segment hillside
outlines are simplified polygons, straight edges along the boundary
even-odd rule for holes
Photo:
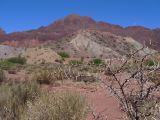
[[[20,55],[24,52],[24,49],[20,48],[10,47],[11,46],[0,45],[0,59],[11,58],[12,57],[16,57]]]
[[[19,32],[11,33],[6,35],[0,36],[1,45],[2,44],[24,47],[30,47],[37,46],[41,44],[47,43],[51,41],[53,42],[73,33],[82,29],[94,30],[104,32],[110,32],[110,33],[125,37],[130,37],[143,44],[145,44],[150,47],[156,50],[160,50],[160,29],[149,29],[144,27],[138,26],[133,26],[124,28],[118,25],[115,25],[104,22],[98,22],[89,17],[85,16],[81,16],[73,14],[68,16],[67,16],[64,18],[56,21],[45,27],[41,27],[37,29],[23,32]]]
[[[123,37],[112,34],[108,32],[100,32],[93,30],[81,30],[77,32],[76,32],[73,34],[65,37],[47,45],[45,46],[52,48],[53,50],[58,52],[63,51],[67,52],[74,57],[90,57],[94,58],[95,57],[110,58],[121,57],[125,56],[142,48],[143,46],[143,45],[132,38],[130,37]],[[140,53],[141,56],[150,52],[154,52],[155,51],[147,48],[145,48],[143,52]]]

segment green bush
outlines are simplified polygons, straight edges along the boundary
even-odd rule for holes
[[[46,94],[46,93],[38,99],[34,104],[32,103],[30,103],[28,109],[25,113],[23,117],[23,120],[85,120],[87,113],[86,103],[84,97],[81,96],[77,94],[73,93],[54,93],[56,94],[50,93]]]
[[[64,52],[58,52],[58,55],[60,55],[62,59],[67,58],[69,58],[70,57],[68,53]]]
[[[152,67],[153,66],[157,65],[158,63],[158,61],[151,59],[146,59],[148,60],[144,60],[146,61],[144,62],[146,66]]]
[[[90,61],[90,63],[94,65],[100,65],[104,64],[104,61],[102,59],[96,58]]]
[[[5,120],[19,120],[26,107],[27,102],[35,100],[35,98],[39,95],[40,89],[39,91],[39,86],[35,83],[31,82],[27,82],[25,83],[20,83],[2,84],[0,87],[0,119]]]
[[[8,61],[9,60],[1,60],[0,63],[0,69],[7,70],[15,69],[16,65],[16,64],[13,63]]]
[[[12,63],[21,64],[22,65],[26,63],[26,58],[22,57],[18,56],[20,57],[13,57],[6,60]]]

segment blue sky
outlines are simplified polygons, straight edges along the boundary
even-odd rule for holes
[[[98,21],[105,21],[110,23],[117,24],[124,26],[130,26],[139,25],[144,26],[150,28],[160,28],[160,0],[0,0],[0,27],[1,27],[7,32],[22,31],[37,28],[41,26],[45,26],[60,18],[62,18],[65,16],[73,13],[92,17],[93,18]]]

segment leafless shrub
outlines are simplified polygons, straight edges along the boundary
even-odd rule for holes
[[[156,74],[160,69],[157,63],[154,67],[152,65],[152,69],[148,69],[144,64],[146,59],[151,54],[146,54],[146,55],[140,58],[141,57],[135,57],[137,53],[144,49],[143,48],[139,50],[138,50],[130,55],[128,57],[118,69],[114,70],[109,66],[108,65],[106,73],[109,75],[112,80],[110,82],[103,80],[102,81],[106,87],[108,89],[117,97],[121,104],[122,109],[126,112],[128,119],[135,120],[141,120],[156,119],[154,120],[160,119],[158,115],[159,115],[159,111],[157,111],[157,106],[160,107],[159,104],[160,103],[157,94],[156,94],[160,84],[158,82],[158,84],[154,82],[150,79],[149,74]],[[123,72],[127,72],[128,76],[127,78],[121,78],[120,79],[119,74]],[[129,65],[130,67],[127,66]]]
[[[58,66],[54,68],[46,68],[42,70],[36,72],[34,75],[33,79],[37,81],[38,83],[43,84],[53,84],[57,81],[62,81],[62,82],[66,80],[73,80],[74,82],[78,82],[82,81],[86,83],[88,82],[91,83],[89,82],[94,82],[98,80],[95,76],[86,72],[83,72],[78,70],[74,68],[71,67],[73,66],[67,66],[63,65],[65,66]]]

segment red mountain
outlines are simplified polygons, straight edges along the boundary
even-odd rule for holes
[[[159,50],[160,50],[160,29],[150,29],[140,26],[136,26],[128,27],[124,28],[118,25],[115,25],[103,22],[98,22],[89,17],[85,16],[81,16],[73,14],[68,16],[63,19],[61,19],[45,27],[41,27],[35,30],[33,30],[22,32],[17,32],[5,35],[4,36],[4,32],[1,33],[3,33],[3,37],[2,35],[0,36],[0,40],[2,44],[7,44],[17,46],[30,47],[34,46],[51,41],[57,40],[81,29],[93,29],[93,30],[109,32],[117,35],[124,36],[128,36],[133,38],[141,43],[145,44],[154,49]]]

